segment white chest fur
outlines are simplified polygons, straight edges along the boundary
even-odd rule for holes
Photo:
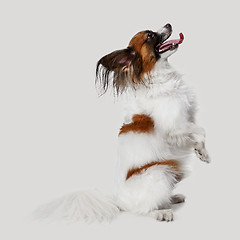
[[[157,70],[153,71],[149,79],[149,83],[143,86],[139,86],[136,90],[131,90],[126,94],[125,109],[124,108],[125,123],[131,122],[132,115],[137,114],[146,114],[152,117],[154,121],[156,128],[163,130],[167,130],[170,128],[178,127],[184,124],[189,121],[194,122],[195,106],[195,99],[193,94],[183,81],[181,75],[179,74],[169,66],[166,68],[158,68]]]
[[[118,180],[121,179],[124,181],[127,171],[134,166],[140,166],[152,161],[168,159],[177,159],[179,160],[186,159],[186,155],[192,154],[192,149],[174,146],[170,146],[166,141],[166,137],[171,130],[175,129],[183,128],[190,122],[194,122],[195,106],[194,96],[192,93],[183,81],[181,75],[168,66],[168,68],[160,69],[153,71],[148,84],[139,86],[136,90],[129,90],[125,96],[124,117],[125,124],[132,122],[132,116],[136,114],[145,114],[151,117],[154,122],[154,132],[150,134],[143,134],[133,133],[123,134],[119,136],[118,167]]]

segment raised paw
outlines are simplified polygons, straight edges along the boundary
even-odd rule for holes
[[[198,158],[202,161],[208,163],[210,163],[210,158],[205,148],[195,148],[195,152]]]

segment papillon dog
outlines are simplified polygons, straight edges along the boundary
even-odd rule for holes
[[[131,39],[127,48],[115,51],[103,57],[98,61],[96,71],[96,83],[102,94],[106,92],[109,88],[113,89],[115,94],[124,98],[125,105],[124,122],[120,129],[118,137],[118,144],[117,167],[115,179],[115,193],[109,197],[94,191],[81,192],[73,193],[38,209],[37,214],[42,217],[48,217],[65,218],[73,221],[81,219],[88,221],[99,220],[97,221],[111,220],[122,211],[148,216],[160,221],[173,221],[172,205],[186,201],[182,194],[173,195],[172,191],[177,183],[187,176],[189,163],[195,152],[199,159],[208,163],[210,159],[205,148],[205,133],[203,128],[195,124],[196,103],[194,95],[184,82],[181,75],[171,67],[168,61],[169,56],[176,52],[184,37],[181,32],[178,39],[167,41],[172,32],[171,24],[167,24],[157,32],[149,30],[139,32]]]

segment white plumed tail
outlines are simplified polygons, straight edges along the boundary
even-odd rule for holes
[[[45,205],[41,206],[36,210],[34,214],[35,218],[42,220],[57,221],[65,220],[69,222],[75,222],[81,220],[88,222],[98,221],[99,222],[107,221],[110,222],[115,216],[119,214],[120,210],[119,209],[112,198],[103,195],[97,191],[86,191],[82,192],[75,192],[55,200]]]

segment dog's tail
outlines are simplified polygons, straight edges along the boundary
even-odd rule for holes
[[[86,191],[82,192],[75,192],[55,200],[49,203],[39,207],[34,213],[34,219],[53,221],[60,221],[65,220],[69,222],[75,222],[81,220],[88,222],[98,221],[99,222],[107,221],[109,222],[115,218],[119,214],[120,210],[113,199],[113,198],[105,196],[97,191]]]

